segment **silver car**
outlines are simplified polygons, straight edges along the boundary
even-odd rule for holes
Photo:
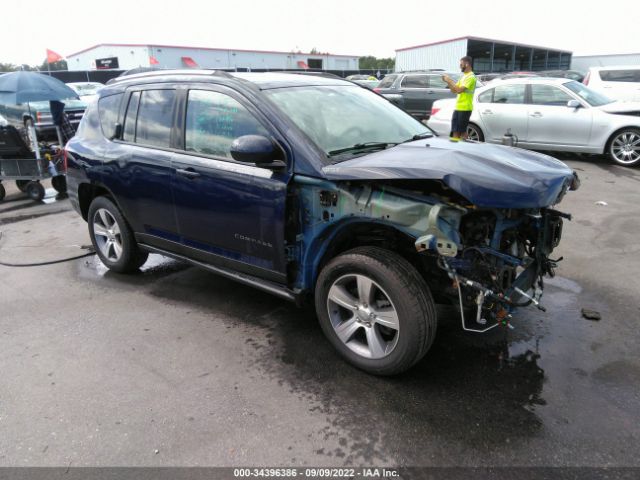
[[[615,163],[626,166],[640,165],[640,103],[614,101],[576,81],[562,78],[525,78],[496,81],[476,91],[473,111],[468,129],[469,139],[501,144],[504,135],[509,132],[515,136],[519,147],[535,150],[563,151],[596,154],[606,153]],[[449,135],[451,119],[455,106],[454,98],[434,102],[428,126],[443,135]]]

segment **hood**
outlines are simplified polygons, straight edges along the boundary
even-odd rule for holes
[[[604,111],[610,113],[617,113],[636,112],[640,112],[640,102],[634,102],[630,101],[626,102],[620,101],[615,101],[615,102],[598,107],[596,107]]]
[[[505,208],[539,208],[553,205],[564,191],[570,186],[573,179],[573,171],[563,163],[549,156],[517,148],[471,142],[455,142],[439,137],[402,144],[395,147],[324,167],[323,171],[329,180],[379,180],[412,179],[439,180],[479,207]]]

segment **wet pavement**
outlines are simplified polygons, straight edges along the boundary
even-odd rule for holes
[[[543,302],[548,312],[523,308],[513,321],[514,330],[497,329],[482,335],[462,331],[454,309],[440,306],[438,335],[431,350],[417,366],[399,377],[376,379],[341,362],[325,340],[312,311],[154,254],[138,275],[123,276],[107,271],[95,256],[46,267],[0,269],[0,465],[197,465],[558,466],[640,466],[640,317],[639,242],[640,170],[616,167],[599,158],[567,156],[562,158],[579,171],[582,189],[570,193],[558,208],[574,214],[574,222],[567,222],[558,255],[564,257],[556,278],[548,280]],[[0,206],[0,262],[40,262],[83,253],[79,247],[89,243],[86,225],[70,208],[66,198],[47,204],[25,203],[18,192],[11,192]],[[580,315],[583,307],[601,313],[601,321],[590,321]]]

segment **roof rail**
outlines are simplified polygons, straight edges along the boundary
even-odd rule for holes
[[[196,70],[178,69],[163,69],[161,70],[157,70],[129,75],[120,76],[114,78],[109,81],[110,84],[117,83],[131,79],[138,79],[168,75],[180,75],[203,76],[217,76],[227,78],[234,78],[232,75],[225,71],[221,70],[206,70],[200,69]]]

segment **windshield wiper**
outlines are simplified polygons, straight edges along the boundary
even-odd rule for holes
[[[373,149],[385,149],[394,146],[398,145],[398,143],[386,142],[368,142],[364,143],[359,143],[352,146],[334,150],[328,152],[328,155],[331,156],[337,155],[348,152],[355,151]]]
[[[429,132],[425,132],[423,133],[414,135],[413,137],[402,142],[402,143],[406,143],[422,139],[429,138],[433,137],[433,134]]]

